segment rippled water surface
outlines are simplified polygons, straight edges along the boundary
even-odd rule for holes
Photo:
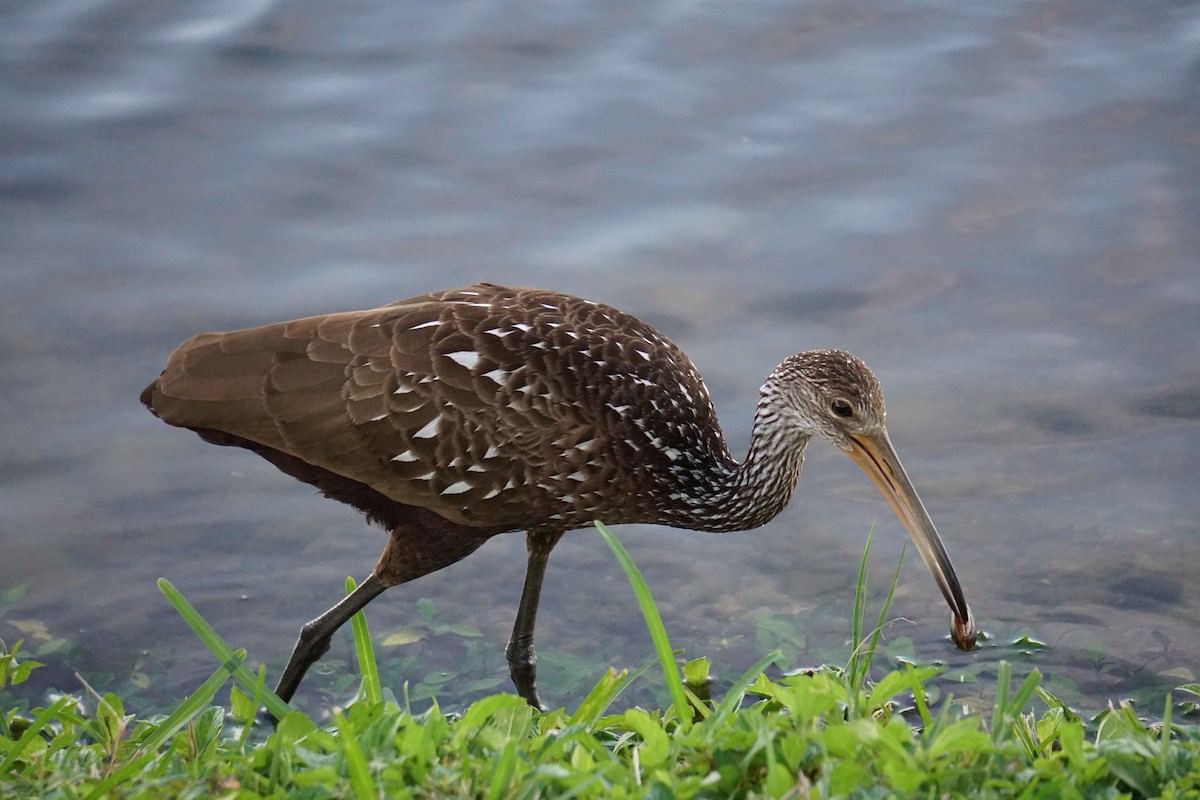
[[[745,452],[757,386],[778,360],[800,349],[840,345],[871,363],[887,390],[891,436],[940,529],[989,643],[971,655],[950,648],[944,602],[916,557],[905,564],[889,637],[911,637],[914,655],[985,675],[1001,657],[1038,664],[1058,690],[1091,710],[1131,693],[1154,698],[1200,673],[1200,498],[1200,6],[1185,2],[760,2],[140,3],[43,0],[0,10],[0,589],[0,637],[44,654],[39,686],[75,686],[70,672],[170,705],[214,667],[156,589],[155,578],[170,577],[227,638],[278,670],[300,625],[333,602],[346,575],[365,576],[385,536],[250,455],[213,447],[153,419],[136,397],[189,334],[365,306],[477,280],[555,288],[614,304],[655,324],[688,351],[706,377],[735,453]],[[780,642],[796,664],[843,656],[853,579],[868,529],[878,523],[872,575],[878,588],[899,556],[903,530],[865,477],[832,447],[814,444],[794,504],[763,530],[725,536],[629,525],[621,534],[648,575],[676,643],[734,675]],[[638,665],[651,651],[620,570],[595,533],[576,532],[554,551],[538,628],[546,665],[582,664],[592,682],[609,663]],[[478,625],[486,658],[440,690],[448,706],[470,694],[466,682],[505,677],[501,653],[519,593],[524,543],[508,535],[453,568],[389,592],[369,608],[377,634],[412,626],[419,597],[435,600],[438,622]],[[584,690],[550,677],[544,699],[573,706]],[[1024,633],[1051,646],[1029,658],[1011,643]],[[402,644],[382,651],[393,666],[405,658]],[[348,672],[340,640],[330,659]]]

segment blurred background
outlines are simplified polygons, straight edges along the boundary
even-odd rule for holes
[[[558,289],[615,305],[656,325],[690,354],[707,380],[735,456],[745,452],[758,385],[779,360],[800,349],[842,346],[871,364],[887,391],[891,437],[941,532],[987,640],[972,654],[952,649],[944,600],[910,549],[886,636],[889,656],[946,663],[958,698],[983,697],[1000,658],[1047,673],[1047,686],[1086,711],[1129,696],[1160,713],[1165,693],[1200,672],[1200,496],[1200,6],[1191,2],[853,2],[314,2],[43,0],[0,10],[0,638],[47,663],[22,691],[77,690],[73,671],[150,709],[170,708],[216,667],[154,585],[170,578],[228,640],[278,675],[301,625],[337,600],[345,575],[366,576],[386,535],[247,453],[214,447],[152,418],[136,398],[188,335],[361,307],[481,280]],[[717,535],[631,525],[618,531],[647,575],[674,643],[730,680],[774,646],[784,649],[783,669],[846,660],[853,582],[869,529],[876,527],[870,572],[875,610],[905,542],[899,521],[849,458],[814,443],[793,505],[760,531]],[[367,609],[390,686],[452,706],[509,684],[502,656],[525,569],[522,536],[503,536],[460,565],[388,592]],[[597,534],[583,530],[564,539],[551,560],[538,627],[544,701],[573,708],[609,665],[637,667],[653,654],[627,583]],[[355,667],[342,637],[299,699],[310,708],[348,696]]]

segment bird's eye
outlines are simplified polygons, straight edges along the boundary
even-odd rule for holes
[[[838,416],[845,418],[849,418],[854,415],[853,408],[846,400],[839,398],[831,402],[831,410]]]

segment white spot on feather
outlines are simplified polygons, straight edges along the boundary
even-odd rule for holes
[[[435,438],[437,435],[437,428],[440,421],[440,416],[437,416],[416,432],[412,434],[413,438]]]
[[[473,351],[457,351],[444,354],[449,358],[467,369],[473,369],[480,359],[479,354]]]
[[[472,487],[464,482],[460,481],[452,484],[443,489],[441,493],[442,495],[453,494],[460,494],[469,491]]]
[[[441,320],[432,320],[412,326],[408,330],[417,330],[430,327],[439,325]]]
[[[405,450],[390,459],[395,462],[414,462],[418,460],[416,456],[410,451]]]

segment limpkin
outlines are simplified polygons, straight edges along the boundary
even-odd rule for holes
[[[536,612],[547,559],[564,532],[593,523],[651,523],[705,531],[739,531],[762,526],[791,500],[809,440],[815,436],[835,444],[865,470],[898,514],[952,609],[952,639],[964,650],[975,644],[974,622],[950,560],[886,433],[881,385],[861,359],[840,350],[816,350],[792,355],[771,372],[759,393],[748,456],[740,464],[729,453],[706,387],[689,357],[653,327],[613,308],[562,293],[482,284],[407,298],[379,308],[318,316],[232,332],[198,334],[175,350],[162,374],[141,395],[142,402],[168,424],[192,429],[208,442],[244,447],[331,498],[350,504],[390,533],[374,571],[350,595],[304,626],[276,691],[289,701],[309,667],[328,649],[333,632],[384,590],[458,562],[496,534],[525,530],[529,561],[507,657],[513,682],[529,704],[539,707],[533,639]]]

